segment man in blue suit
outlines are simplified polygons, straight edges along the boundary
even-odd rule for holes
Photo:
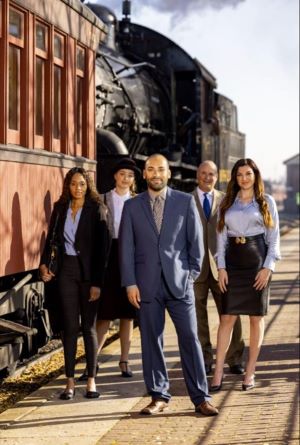
[[[147,159],[143,174],[149,189],[131,200],[125,201],[120,228],[120,253],[122,285],[126,287],[129,300],[138,310],[138,314],[142,345],[142,354],[144,378],[148,393],[153,400],[142,410],[140,414],[152,414],[164,411],[171,397],[169,393],[169,382],[163,350],[163,336],[166,308],[176,328],[184,378],[188,392],[197,412],[210,416],[218,414],[218,410],[211,404],[201,347],[198,338],[193,286],[194,280],[199,276],[203,255],[202,227],[193,196],[168,188],[167,184],[171,174],[167,160],[163,155],[155,154]]]

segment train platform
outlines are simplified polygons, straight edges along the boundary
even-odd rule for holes
[[[4,445],[119,445],[213,445],[244,445],[248,444],[271,445],[299,445],[299,405],[298,401],[299,363],[299,228],[295,228],[282,237],[282,259],[278,264],[273,278],[269,313],[266,318],[265,337],[257,368],[255,389],[246,393],[241,390],[242,377],[226,373],[222,390],[213,397],[213,403],[220,408],[220,415],[212,418],[196,415],[186,391],[182,375],[175,331],[171,322],[167,319],[165,335],[165,350],[171,385],[172,398],[169,410],[154,416],[142,416],[138,413],[148,402],[142,376],[139,331],[135,330],[131,353],[131,364],[134,376],[127,379],[121,377],[118,365],[120,348],[118,339],[103,350],[97,384],[102,396],[97,400],[84,399],[85,385],[78,382],[74,400],[66,402],[58,398],[65,385],[65,376],[60,376],[0,415],[0,442]],[[209,304],[212,338],[215,345],[218,319],[212,298]],[[248,318],[242,317],[244,336],[247,344],[249,335]],[[84,367],[83,362],[76,366],[76,376],[80,375]]]

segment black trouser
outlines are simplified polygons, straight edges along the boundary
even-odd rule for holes
[[[81,316],[81,325],[85,348],[88,377],[95,377],[96,373],[97,355],[98,341],[97,343],[96,327],[97,309],[98,301],[88,302],[91,284],[88,282],[83,282],[79,261],[76,256],[72,256],[64,255],[62,266],[59,278],[59,287],[63,316],[63,340],[65,364],[65,373],[67,377],[74,377],[75,361],[77,346],[77,340],[79,328],[79,319]]]

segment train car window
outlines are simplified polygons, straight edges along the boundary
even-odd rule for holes
[[[76,102],[76,106],[77,126],[77,130],[76,135],[77,133],[77,144],[81,146],[82,138],[82,126],[83,106],[83,79],[77,76],[76,83],[76,91],[77,95]]]
[[[15,130],[19,130],[19,126],[20,108],[19,104],[20,102],[20,49],[10,44],[9,51],[9,128]]]
[[[78,155],[83,153],[78,152],[82,150],[83,122],[84,112],[83,108],[84,92],[84,86],[85,64],[85,52],[84,48],[77,46],[76,53],[76,133],[77,149]]]
[[[46,103],[47,81],[49,77],[47,60],[48,62],[48,42],[49,34],[48,29],[43,23],[36,22],[35,29],[35,114],[35,148],[45,148],[45,141]]]
[[[3,27],[2,22],[2,1],[0,0],[0,38],[2,38],[2,25]]]
[[[8,53],[8,131],[9,129],[8,137],[9,141],[15,143],[20,144],[20,138],[21,100],[21,76],[23,61],[24,35],[24,14],[11,7],[10,6],[9,11],[8,40],[9,44]]]
[[[53,38],[53,107],[53,149],[56,151],[60,151],[63,149],[62,144],[62,125],[65,125],[61,120],[66,118],[63,112],[62,112],[65,94],[65,84],[64,80],[65,78],[64,74],[65,64],[64,58],[65,52],[65,37],[55,32]]]
[[[64,57],[64,45],[63,36],[58,35],[60,34],[55,33],[54,36],[54,58],[62,61]]]
[[[45,84],[45,63],[43,59],[39,57],[36,57],[35,83],[35,134],[40,136],[44,136],[44,106]]]
[[[77,47],[76,58],[76,66],[77,70],[82,72],[83,73],[84,73],[85,67],[85,52],[83,48],[79,47]]]
[[[23,37],[23,15],[22,13],[17,11],[12,8],[10,8],[9,13],[9,32],[10,36],[12,36],[18,39],[22,39]]]
[[[54,76],[53,107],[53,137],[56,139],[60,139],[61,135],[61,104],[62,96],[61,92],[62,86],[62,71],[61,67],[57,66],[54,66]]]
[[[44,26],[37,24],[36,27],[36,48],[37,48],[45,52],[47,50],[46,43],[47,30]]]

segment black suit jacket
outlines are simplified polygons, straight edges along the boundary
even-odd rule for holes
[[[75,247],[81,267],[83,281],[91,282],[91,286],[102,287],[108,254],[109,240],[110,238],[107,225],[107,213],[104,205],[100,205],[93,201],[87,198],[84,204],[80,218],[75,238]],[[47,264],[50,252],[50,241],[52,237],[56,219],[58,214],[58,220],[55,239],[59,247],[59,257],[62,258],[65,252],[64,239],[64,227],[69,203],[63,204],[58,201],[54,204],[54,208],[51,216],[49,229],[41,259],[40,264]]]

